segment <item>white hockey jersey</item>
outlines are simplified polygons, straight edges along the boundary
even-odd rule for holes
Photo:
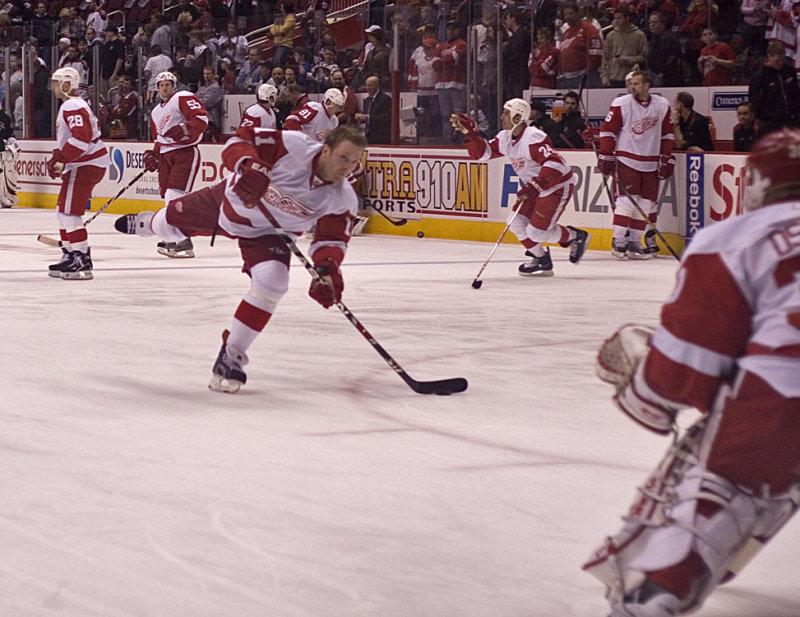
[[[249,126],[255,128],[265,128],[276,129],[276,118],[275,113],[272,109],[268,109],[257,102],[246,109],[239,126]]]
[[[479,136],[465,143],[472,159],[485,160],[507,155],[512,165],[522,183],[527,183],[534,179],[540,188],[540,195],[546,196],[575,182],[571,168],[555,149],[547,135],[540,129],[528,126],[515,140],[510,130],[502,130],[488,142]]]
[[[671,401],[709,410],[722,384],[731,380],[741,368],[759,376],[786,398],[800,398],[800,287],[797,276],[800,259],[800,201],[788,201],[764,206],[754,212],[718,223],[699,232],[683,255],[675,290],[662,310],[661,327],[655,332],[645,368],[645,378],[654,391]]]
[[[65,173],[75,168],[83,166],[109,167],[111,162],[108,152],[104,143],[101,139],[101,133],[97,119],[86,101],[79,97],[70,97],[60,106],[56,121],[56,134],[57,148],[61,153],[66,161],[63,171]]]
[[[338,119],[336,115],[328,115],[323,105],[317,102],[311,101],[291,113],[284,122],[283,130],[299,130],[321,144],[329,132],[338,126]]]
[[[235,136],[228,141],[222,153],[223,165],[229,169],[237,170],[246,158],[254,157],[271,169],[271,180],[262,202],[285,231],[300,233],[310,230],[318,221],[318,227],[309,252],[311,256],[322,247],[341,253],[340,262],[344,254],[358,206],[357,195],[346,180],[336,183],[322,181],[314,172],[323,146],[310,138],[302,132],[240,127]],[[224,197],[219,219],[219,226],[230,234],[239,237],[251,238],[273,233],[273,227],[259,207],[247,208],[232,190],[239,177],[237,172],[227,178]]]
[[[620,162],[636,170],[644,172],[657,171],[660,155],[672,153],[674,138],[670,102],[663,97],[651,94],[648,103],[641,103],[632,93],[615,98],[600,130],[600,151],[607,153],[615,152]]]
[[[155,135],[156,150],[161,153],[195,145],[200,142],[208,125],[208,114],[202,103],[195,95],[188,91],[176,91],[168,99],[155,106],[151,112],[151,134]],[[170,129],[184,123],[188,131],[188,136],[180,140],[175,140],[164,136]]]

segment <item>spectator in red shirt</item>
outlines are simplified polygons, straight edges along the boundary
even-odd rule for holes
[[[554,43],[552,29],[544,27],[538,30],[537,35],[537,44],[531,52],[529,59],[530,86],[536,88],[556,89],[556,77],[558,65],[558,56],[559,52]]]
[[[706,46],[700,51],[698,61],[698,69],[703,77],[702,86],[727,86],[733,84],[733,75],[737,64],[735,54],[729,45],[717,40],[718,35],[715,28],[710,26],[703,29],[702,39]]]

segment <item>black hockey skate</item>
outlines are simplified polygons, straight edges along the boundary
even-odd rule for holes
[[[242,369],[249,361],[247,355],[227,345],[227,340],[229,331],[225,330],[223,334],[223,343],[213,368],[212,371],[212,377],[208,387],[213,391],[227,393],[236,393],[246,382],[246,375]]]
[[[592,234],[584,230],[570,226],[567,228],[576,232],[576,237],[565,245],[569,247],[569,259],[571,263],[578,264],[583,257],[589,242],[591,240]]]
[[[89,248],[85,253],[80,251],[72,251],[70,254],[70,262],[63,267],[60,273],[60,278],[66,280],[89,280],[93,279],[93,275],[92,270],[93,266]]]
[[[645,247],[644,252],[650,254],[656,258],[660,250],[656,238],[656,234],[655,230],[651,229],[646,232],[644,238]]]
[[[159,242],[157,246],[157,250],[159,254],[172,258],[193,258],[195,255],[193,251],[193,244],[190,238],[186,238],[179,242]]]
[[[72,259],[70,251],[62,247],[62,258],[58,263],[50,265],[48,274],[52,277],[57,278],[61,278],[61,275],[65,267],[71,263]]]
[[[612,245],[611,252],[612,256],[618,259],[623,259],[626,257],[629,245],[627,240],[618,241],[617,239],[612,239]]]
[[[548,248],[545,253],[542,257],[537,257],[528,250],[525,254],[531,258],[531,260],[520,265],[518,271],[521,276],[536,277],[548,277],[554,275],[552,262]]]
[[[645,260],[650,259],[653,255],[647,252],[644,246],[640,242],[636,241],[629,241],[627,245],[628,258],[634,260]]]

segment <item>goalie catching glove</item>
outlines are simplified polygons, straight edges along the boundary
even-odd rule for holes
[[[233,191],[242,201],[246,207],[251,208],[262,198],[270,184],[270,169],[261,163],[250,157],[241,167],[238,178],[233,186]]]
[[[314,278],[309,289],[309,295],[326,309],[331,307],[334,304],[340,302],[344,286],[343,279],[339,267],[339,263],[330,257],[326,257],[315,263],[315,270],[321,279]]]
[[[463,133],[466,139],[470,139],[478,135],[477,125],[474,120],[465,114],[453,113],[450,117],[451,126],[455,131]]]
[[[633,419],[647,428],[659,434],[666,435],[672,431],[675,417],[678,410],[674,405],[656,393],[648,386],[644,377],[644,361],[650,349],[649,340],[655,330],[651,327],[633,324],[628,324],[619,329],[615,334],[604,342],[599,351],[596,362],[596,373],[601,380],[615,386],[616,392],[613,399],[619,408]]]

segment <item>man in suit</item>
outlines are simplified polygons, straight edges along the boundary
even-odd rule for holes
[[[391,97],[380,89],[380,82],[376,76],[369,76],[365,83],[368,95],[362,102],[363,113],[354,114],[356,120],[365,124],[365,134],[369,144],[389,144],[391,140]]]

